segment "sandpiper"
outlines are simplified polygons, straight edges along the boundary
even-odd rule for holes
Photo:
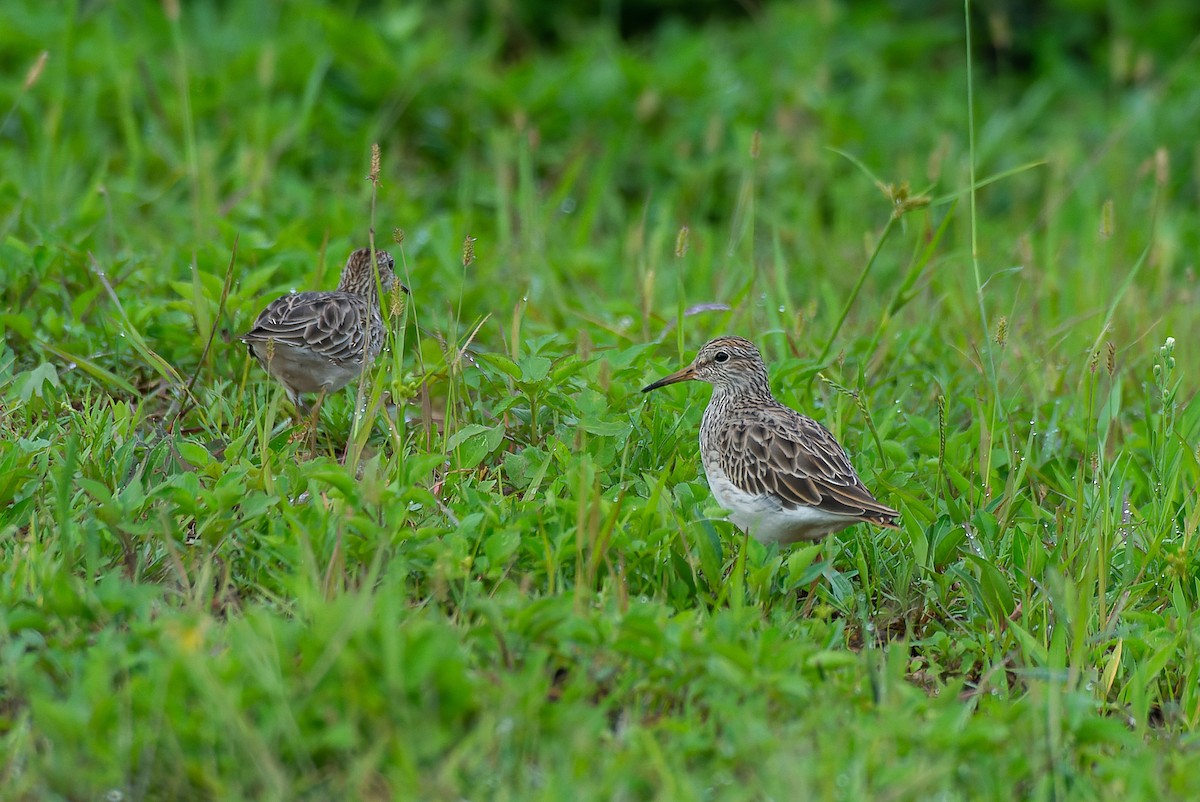
[[[692,364],[645,387],[643,393],[680,381],[699,380],[713,385],[713,393],[702,418],[699,436],[701,458],[710,488],[717,502],[729,512],[729,521],[762,543],[790,544],[802,540],[817,540],[859,522],[897,529],[899,512],[877,501],[859,479],[844,448],[822,424],[779,403],[772,395],[764,362],[754,343],[735,335],[713,339],[701,348]]]
[[[385,250],[374,251],[378,268],[378,286],[370,248],[359,248],[351,253],[344,268],[336,292],[294,292],[275,299],[259,314],[253,327],[240,338],[267,371],[283,385],[289,398],[301,413],[309,411],[299,397],[305,393],[326,394],[342,388],[372,364],[382,349],[386,330],[380,312],[377,287],[387,294],[396,283],[393,258]]]

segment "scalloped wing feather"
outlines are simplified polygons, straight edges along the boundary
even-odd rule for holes
[[[361,362],[364,354],[364,337],[367,331],[368,303],[360,296],[344,293],[302,292],[283,296],[273,301],[260,313],[252,329],[240,338],[249,343],[273,341],[285,345],[309,350],[336,363]]]
[[[751,495],[772,495],[788,507],[811,507],[834,514],[858,518],[886,527],[896,527],[897,511],[877,501],[859,479],[845,450],[821,423],[780,405],[771,409],[745,410],[742,419],[727,421],[720,433],[716,447],[720,467],[735,486]]]

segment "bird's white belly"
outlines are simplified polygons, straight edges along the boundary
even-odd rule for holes
[[[332,392],[340,389],[362,373],[362,366],[353,362],[335,363],[326,357],[281,343],[273,343],[269,353],[266,343],[252,342],[251,347],[270,373],[300,393],[315,393],[323,390]]]
[[[857,522],[853,517],[826,512],[812,507],[785,508],[779,500],[769,495],[752,495],[734,486],[717,465],[706,463],[704,467],[710,489],[716,501],[729,512],[728,520],[740,529],[764,544],[777,543],[784,545],[803,540],[818,540],[830,534],[841,530]]]

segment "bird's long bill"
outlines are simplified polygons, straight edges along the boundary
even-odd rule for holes
[[[644,387],[641,392],[645,393],[672,384],[684,381],[696,379],[696,372],[694,364],[666,376]]]

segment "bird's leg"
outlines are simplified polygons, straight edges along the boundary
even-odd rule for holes
[[[744,598],[748,595],[749,589],[749,573],[747,565],[748,553],[748,546],[750,537],[748,528],[743,534],[742,541],[739,551],[738,560],[740,564],[740,576],[741,594]]]
[[[326,394],[325,390],[323,389],[318,392],[317,397],[309,413],[309,418],[307,428],[307,432],[310,454],[315,456],[316,452],[316,432],[319,421],[319,412]]]
[[[289,436],[289,442],[298,443],[305,435],[303,427],[310,411],[309,407],[301,398],[301,394],[285,384],[285,392],[293,408],[291,419],[295,427]]]
[[[810,615],[817,599],[817,590],[822,577],[819,573],[808,586],[806,600],[801,615],[806,618]]]

